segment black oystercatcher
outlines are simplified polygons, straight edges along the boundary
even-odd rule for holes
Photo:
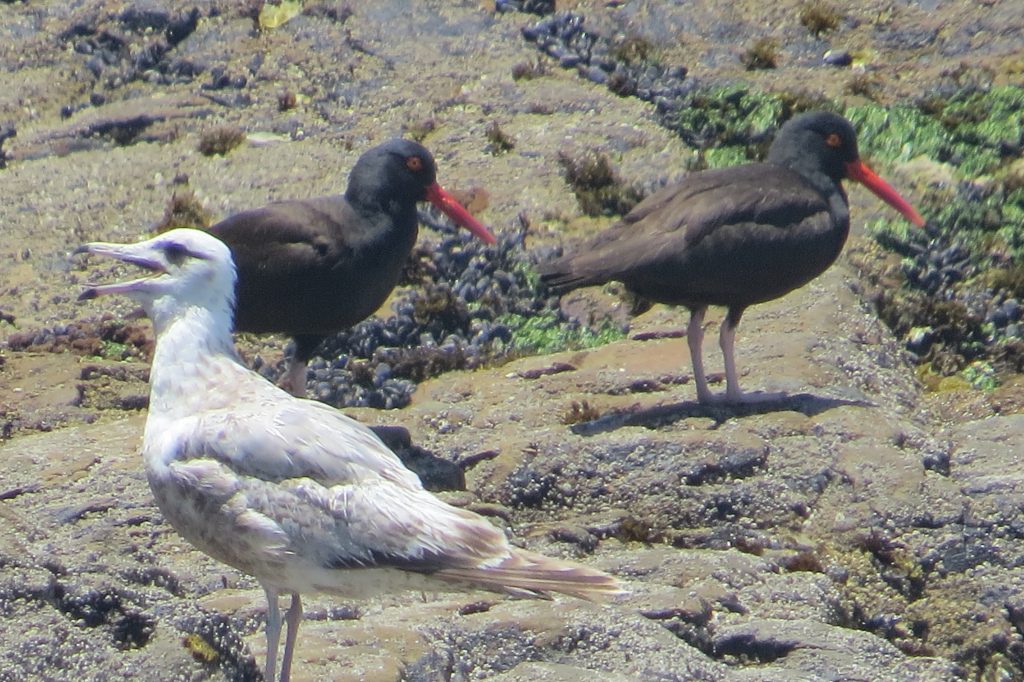
[[[394,139],[364,152],[353,167],[345,195],[277,202],[262,208],[238,213],[207,229],[229,245],[238,270],[235,317],[235,331],[284,333],[294,338],[295,351],[281,384],[295,395],[304,395],[306,363],[325,337],[365,319],[381,306],[396,284],[415,243],[418,231],[416,203],[429,200],[450,218],[486,242],[494,244],[495,238],[437,183],[435,160],[423,146],[409,140]]]
[[[320,402],[293,398],[241,364],[231,339],[231,311],[235,274],[228,248],[209,234],[181,228],[137,244],[91,243],[76,250],[120,259],[146,270],[146,276],[129,282],[91,286],[80,299],[123,293],[144,306],[158,336],[150,376],[151,392],[142,450],[147,478],[160,510],[173,527],[199,550],[258,579],[268,599],[266,681],[274,682],[282,622],[278,595],[291,595],[280,680],[287,682],[302,614],[301,593],[322,592],[356,598],[387,591],[481,588],[527,597],[545,597],[553,591],[587,599],[611,598],[624,592],[614,577],[587,566],[526,551],[510,544],[503,531],[473,512],[450,505],[431,494],[370,429]]]
[[[620,221],[574,253],[541,266],[542,279],[559,292],[617,279],[637,294],[657,302],[686,306],[692,312],[687,332],[699,402],[712,400],[702,365],[703,317],[709,304],[729,308],[720,335],[727,381],[726,399],[733,403],[741,400],[733,349],[736,328],[747,306],[775,299],[809,282],[836,261],[849,232],[849,206],[841,181],[846,178],[862,183],[918,227],[925,221],[898,193],[859,159],[855,130],[845,118],[828,112],[811,112],[793,118],[780,129],[765,162],[696,173],[649,196]]]

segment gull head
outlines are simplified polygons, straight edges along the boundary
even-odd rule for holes
[[[175,229],[138,243],[126,244],[95,242],[84,244],[75,250],[75,254],[84,253],[110,257],[138,267],[147,272],[145,276],[125,282],[91,285],[79,296],[79,300],[87,300],[110,294],[123,294],[142,304],[151,318],[172,316],[181,309],[199,307],[218,312],[224,309],[230,312],[234,299],[235,269],[230,251],[224,243],[209,233],[193,229]]]

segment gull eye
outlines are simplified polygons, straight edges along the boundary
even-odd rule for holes
[[[192,255],[185,246],[174,242],[166,244],[163,248],[163,252],[169,263],[176,265],[181,265],[188,256]]]
[[[424,164],[423,159],[418,156],[411,156],[406,159],[406,165],[408,169],[414,172],[419,172],[423,170]]]

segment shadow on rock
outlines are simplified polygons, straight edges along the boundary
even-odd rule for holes
[[[810,417],[841,406],[872,406],[868,401],[818,396],[806,393],[790,395],[762,395],[759,400],[736,404],[702,404],[692,401],[647,407],[637,407],[609,412],[595,419],[574,424],[571,428],[572,433],[583,436],[592,436],[630,426],[641,426],[652,429],[660,428],[685,418],[700,417],[713,419],[717,426],[732,418],[786,411],[795,411]]]
[[[390,425],[376,425],[369,427],[400,459],[405,466],[418,475],[425,489],[435,492],[466,489],[464,470],[460,465],[438,456],[423,448],[413,444],[409,431],[403,427]]]

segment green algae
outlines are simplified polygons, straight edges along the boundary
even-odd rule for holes
[[[986,391],[991,391],[996,389],[1000,383],[996,370],[989,362],[983,361],[975,361],[962,370],[961,375],[966,382],[976,389]]]
[[[944,160],[947,134],[940,122],[915,107],[906,106],[886,107],[874,104],[848,108],[845,113],[857,131],[859,145],[863,153],[869,153],[872,159],[882,159],[888,162],[909,160],[922,155],[938,160]]]
[[[621,327],[608,322],[596,329],[583,326],[575,327],[566,325],[556,314],[552,313],[530,316],[511,313],[498,317],[498,322],[507,325],[512,331],[511,349],[515,354],[526,355],[544,355],[569,350],[584,349],[602,345],[624,338],[625,334]]]
[[[111,340],[103,340],[98,357],[107,359],[120,360],[130,359],[136,355],[135,351],[136,349],[124,343]]]
[[[706,168],[722,168],[749,162],[748,152],[746,148],[741,146],[728,146],[709,149],[702,152],[699,158],[703,163]]]
[[[757,92],[742,84],[714,87],[695,92],[688,98],[687,105],[679,110],[667,123],[689,141],[697,141],[696,146],[703,148],[716,148],[725,146],[746,145],[759,141],[765,141],[776,130],[785,111],[784,101],[778,94]]]
[[[887,161],[906,161],[922,155],[936,161],[953,164],[964,178],[972,178],[994,171],[1007,162],[1018,158],[1024,138],[1024,88],[1003,86],[986,91],[966,89],[944,100],[931,98],[914,105],[885,106],[872,104],[847,108],[846,114],[857,130],[861,148],[870,151],[873,158],[881,158]]]

